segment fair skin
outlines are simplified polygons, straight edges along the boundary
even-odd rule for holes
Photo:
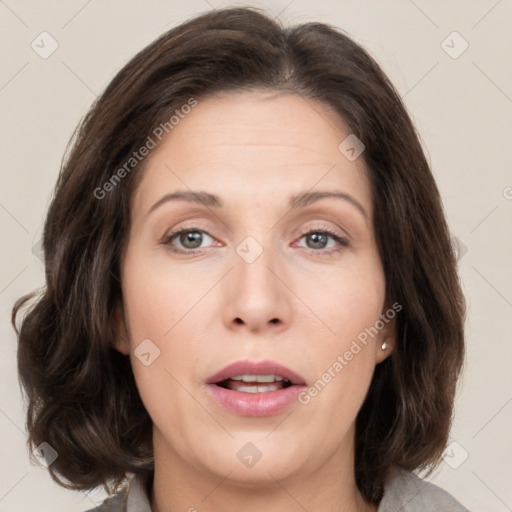
[[[153,422],[155,471],[150,503],[154,512],[199,511],[336,512],[375,511],[377,506],[367,503],[356,488],[354,472],[354,424],[376,366],[393,350],[393,323],[388,323],[307,405],[296,401],[283,412],[265,417],[249,417],[226,411],[213,401],[206,389],[206,379],[234,361],[272,359],[301,374],[310,387],[350,346],[353,340],[385,311],[385,279],[375,240],[369,181],[362,157],[350,162],[337,148],[350,132],[331,108],[298,95],[259,91],[216,96],[201,100],[147,159],[142,179],[132,198],[131,224],[121,266],[124,333],[116,348],[130,357],[139,393]],[[206,206],[182,200],[166,201],[147,213],[164,195],[178,191],[203,191],[220,196],[223,207]],[[291,210],[290,196],[319,190],[342,191],[359,203],[361,209],[348,199],[328,198]],[[255,239],[264,252],[249,264],[235,249],[248,235]],[[160,350],[160,356],[146,367],[133,352],[147,338]],[[263,456],[252,468],[242,464],[236,453],[247,443],[253,443]],[[308,231],[321,232],[327,227],[349,243],[344,246],[328,235],[323,246]],[[179,235],[170,240],[164,236],[181,228],[190,228],[201,241],[194,243]],[[384,339],[389,343],[385,351],[380,348]]]

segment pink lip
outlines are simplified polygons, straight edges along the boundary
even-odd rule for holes
[[[243,416],[268,416],[281,413],[295,401],[299,393],[306,387],[304,379],[298,374],[286,367],[272,361],[253,362],[249,361],[239,361],[226,367],[209,378],[206,383],[210,395],[217,404],[229,412]],[[220,387],[215,384],[233,376],[242,375],[270,375],[272,374],[282,377],[290,381],[293,385],[279,390],[259,393],[246,393]]]

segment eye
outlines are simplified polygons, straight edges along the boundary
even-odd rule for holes
[[[329,255],[336,252],[349,245],[347,240],[331,229],[325,227],[323,228],[315,229],[302,233],[300,240],[306,238],[307,249],[316,254],[325,254]],[[329,238],[333,242],[330,246],[330,248],[339,246],[333,250],[327,250],[329,242]]]
[[[205,235],[213,240],[213,239],[209,234],[202,230],[194,228],[188,228],[176,231],[165,236],[163,244],[169,247],[170,250],[177,252],[193,252],[197,249],[203,248],[200,246],[204,240]],[[182,246],[175,247],[172,242],[175,238]]]

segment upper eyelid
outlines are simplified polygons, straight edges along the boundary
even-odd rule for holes
[[[312,231],[331,231],[341,237],[351,238],[348,232],[344,229],[338,226],[335,228],[324,225],[322,226],[312,226],[308,228],[298,228],[293,231],[297,234],[306,234]],[[175,228],[171,228],[166,231],[163,238],[176,234],[183,231],[200,231],[205,233],[211,237],[215,239],[215,236],[211,234],[207,228],[203,228],[196,224],[191,224],[190,226],[186,225]],[[341,233],[337,233],[337,230],[341,231]],[[232,232],[231,228],[229,231]]]
[[[277,223],[272,224],[275,226],[285,220],[291,223],[289,213],[296,213],[291,218],[299,222],[314,220],[312,217],[324,217],[331,219],[323,221],[337,223],[334,219],[338,218],[339,223],[348,223],[355,230],[359,232],[362,229],[358,225],[358,220],[350,210],[341,210],[329,208],[324,205],[315,205],[306,206],[301,208],[301,211],[289,212],[280,218]],[[204,218],[215,222],[220,222],[225,230],[232,234],[233,230],[225,221],[226,219],[209,209],[206,213],[203,206],[193,205],[189,205],[182,220],[184,222],[190,221],[191,222],[197,221],[201,222]],[[338,227],[350,237],[350,235],[347,230],[338,225]],[[164,218],[173,212],[164,212]],[[320,219],[316,221],[323,222]],[[180,216],[179,212],[175,212]]]

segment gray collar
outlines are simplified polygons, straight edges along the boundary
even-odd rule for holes
[[[139,476],[135,475],[130,482],[126,505],[126,512],[151,512],[149,497],[149,484],[152,478]]]

